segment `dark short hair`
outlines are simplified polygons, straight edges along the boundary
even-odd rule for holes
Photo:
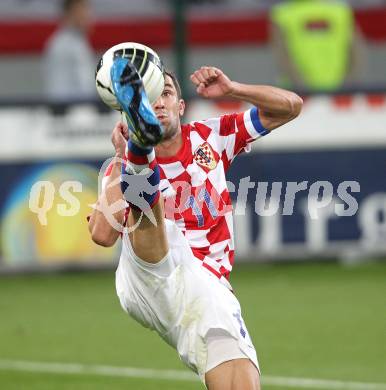
[[[180,98],[181,100],[182,96],[181,88],[175,73],[173,71],[166,69],[164,71],[164,75],[165,75],[169,76],[172,80],[175,88],[177,92],[177,96],[179,100]]]
[[[63,14],[64,13],[68,13],[76,4],[84,2],[87,2],[87,0],[63,0],[62,7]]]

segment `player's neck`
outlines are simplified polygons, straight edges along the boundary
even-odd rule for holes
[[[171,157],[177,154],[180,149],[181,149],[183,141],[181,131],[177,132],[175,136],[170,139],[165,140],[159,144],[155,147],[156,154],[158,157],[165,158]]]

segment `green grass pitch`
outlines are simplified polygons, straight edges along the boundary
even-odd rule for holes
[[[257,350],[263,374],[270,376],[278,376],[383,383],[386,387],[386,262],[347,267],[337,264],[246,265],[237,264],[230,280],[242,306],[244,317]],[[51,362],[177,370],[187,371],[173,350],[154,333],[139,326],[123,312],[115,295],[113,272],[48,274],[0,277],[0,361],[9,360],[35,362]],[[9,390],[23,389],[34,390],[62,389],[81,390],[90,389],[187,390],[204,388],[199,382],[158,379],[149,379],[87,374],[38,373],[0,368],[0,389]],[[267,385],[262,389],[271,390],[281,388]]]

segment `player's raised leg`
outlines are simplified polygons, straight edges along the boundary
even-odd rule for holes
[[[235,359],[223,363],[207,372],[205,376],[205,380],[208,390],[261,390],[260,386],[259,373],[255,365],[248,359]]]
[[[154,114],[143,87],[141,79],[136,69],[129,60],[122,58],[116,58],[111,69],[111,79],[115,95],[127,119],[130,135],[126,150],[126,162],[122,165],[121,186],[124,197],[130,205],[131,210],[128,220],[128,226],[131,231],[130,240],[136,255],[145,261],[155,263],[164,258],[168,251],[168,247],[164,224],[164,218],[163,201],[159,191],[160,174],[158,165],[155,156],[154,147],[162,138],[162,128]]]

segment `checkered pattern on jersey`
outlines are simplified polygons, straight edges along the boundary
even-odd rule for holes
[[[233,223],[231,199],[227,187],[225,174],[231,163],[236,156],[248,147],[249,143],[267,133],[258,120],[258,113],[256,107],[242,113],[227,115],[202,121],[194,122],[182,126],[183,145],[175,156],[168,158],[157,157],[161,176],[160,189],[165,199],[165,216],[177,223],[187,239],[195,257],[202,261],[202,265],[219,277],[229,277],[234,261],[234,244]],[[112,169],[107,168],[106,177]]]
[[[227,187],[225,174],[234,158],[247,147],[249,143],[267,133],[261,126],[257,119],[257,108],[242,113],[227,115],[217,118],[191,123],[182,127],[183,145],[176,155],[171,158],[157,158],[161,170],[161,179],[160,188],[165,198],[165,209],[166,217],[175,221],[185,235],[196,258],[200,259],[205,267],[209,269],[219,277],[224,276],[228,279],[234,260],[234,247],[233,224],[231,200]]]

